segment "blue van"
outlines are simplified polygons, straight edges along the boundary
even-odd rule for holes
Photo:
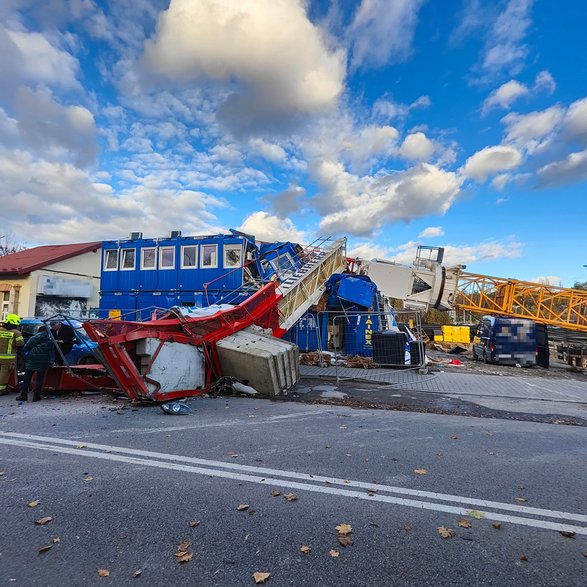
[[[525,367],[530,367],[537,364],[548,368],[548,340],[546,326],[527,319],[503,317],[484,316],[477,326],[472,346],[474,359],[480,359],[487,363],[518,365]]]

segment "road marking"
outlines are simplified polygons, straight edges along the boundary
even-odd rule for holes
[[[437,503],[392,496],[383,493],[398,493],[446,501],[451,501],[468,506],[473,505],[482,507],[481,511],[487,519],[552,530],[574,532],[587,535],[587,527],[518,516],[489,511],[495,509],[515,511],[521,513],[583,522],[587,522],[587,516],[579,514],[534,508],[484,500],[478,500],[462,497],[359,482],[292,472],[247,466],[147,451],[87,443],[85,449],[69,448],[81,442],[62,439],[13,433],[0,433],[0,443],[9,445],[144,466],[182,471],[203,475],[296,489],[418,508],[464,515],[471,511],[471,507],[460,507]],[[353,490],[352,486],[363,489],[377,488],[376,494]],[[345,484],[345,488],[321,485],[316,483]],[[307,479],[308,483],[278,478],[289,477],[300,479]],[[184,464],[173,461],[192,462],[205,465],[205,467]],[[140,458],[131,455],[141,455],[149,458]],[[247,471],[258,473],[250,476]],[[269,472],[275,476],[262,475]],[[46,440],[51,444],[43,444]]]

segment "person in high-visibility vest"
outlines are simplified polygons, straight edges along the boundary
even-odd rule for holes
[[[16,368],[17,348],[24,346],[24,340],[22,334],[18,329],[21,321],[19,316],[15,314],[9,314],[5,319],[3,326],[0,326],[0,395],[5,395],[7,392],[7,386],[12,370]]]

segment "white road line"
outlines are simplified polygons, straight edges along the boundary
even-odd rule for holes
[[[443,509],[453,507],[442,504],[428,504],[442,511],[453,511],[466,515],[472,506],[486,510],[494,509],[517,512],[522,514],[540,516],[587,523],[587,515],[531,507],[451,495],[335,478],[260,467],[256,467],[203,459],[98,444],[88,443],[84,449],[66,449],[58,445],[79,446],[80,442],[57,438],[2,432],[0,436],[0,443],[37,448],[97,458],[119,457],[110,453],[121,453],[120,459],[143,464],[147,463],[165,464],[158,461],[137,459],[129,455],[133,455],[170,461],[169,467],[216,476],[224,476],[230,478],[239,478],[244,477],[249,480],[271,477],[272,483],[295,487],[306,488],[306,484],[276,478],[283,477],[308,481],[311,487],[316,487],[313,483],[325,483],[344,486],[348,489],[330,487],[336,492],[341,490],[343,495],[365,496],[363,492],[350,491],[351,488],[376,489],[378,494],[365,497],[371,501],[381,501],[377,498],[388,498],[381,493],[393,493],[456,503],[469,508]],[[402,503],[406,505],[427,503],[409,499],[391,498],[393,503]],[[175,465],[174,461],[192,463],[209,467],[204,469],[183,464]],[[256,477],[244,474],[249,472],[256,473]],[[92,450],[108,451],[107,455]],[[53,444],[37,444],[37,442],[48,442]],[[508,517],[518,519],[527,519],[514,516]],[[217,468],[230,470],[221,471]],[[586,527],[582,533],[587,533]],[[420,505],[412,507],[425,507]],[[502,514],[491,514],[495,516]]]

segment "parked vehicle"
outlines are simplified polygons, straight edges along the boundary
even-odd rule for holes
[[[70,365],[76,365],[97,364],[101,362],[96,355],[97,343],[91,340],[83,328],[81,322],[76,320],[67,320],[66,322],[73,328],[76,339],[70,352],[65,355],[66,362]],[[36,318],[26,317],[21,319],[20,329],[26,341],[38,332],[39,328],[43,325],[49,326],[50,320]]]
[[[548,339],[546,326],[527,319],[484,316],[478,325],[473,341],[473,359],[480,359],[486,362],[515,365],[530,367],[537,364],[548,368]]]

